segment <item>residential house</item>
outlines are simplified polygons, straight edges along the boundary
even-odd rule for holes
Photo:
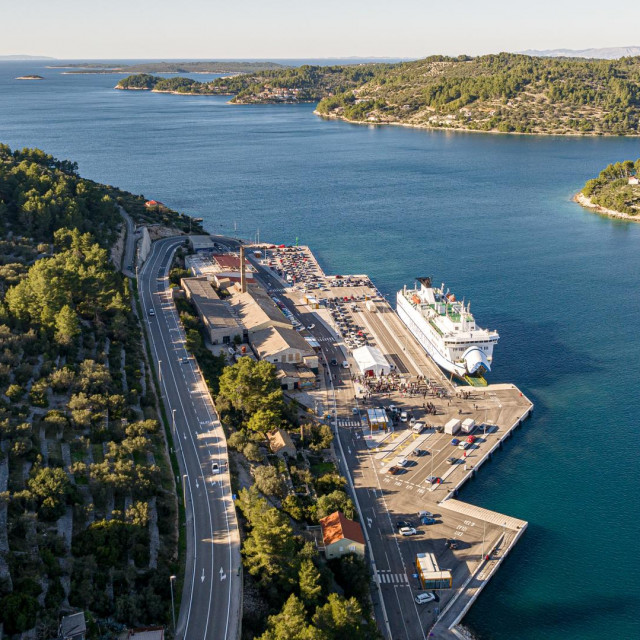
[[[86,634],[86,624],[84,612],[79,612],[62,617],[59,628],[59,636],[60,640],[85,640]]]
[[[365,552],[365,541],[362,529],[359,523],[349,519],[340,511],[337,511],[320,520],[326,558],[329,559],[339,557],[352,553],[364,558]]]

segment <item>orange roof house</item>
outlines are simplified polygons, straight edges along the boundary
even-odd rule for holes
[[[341,511],[337,511],[320,520],[326,557],[329,559],[341,556],[350,553],[354,553],[363,558],[365,554],[365,541],[362,529],[359,523],[349,519]]]

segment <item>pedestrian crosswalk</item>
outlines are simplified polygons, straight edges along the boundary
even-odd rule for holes
[[[290,290],[291,289],[285,288],[276,288],[274,289],[269,289],[268,293],[272,294],[273,293],[283,293]]]
[[[324,336],[315,338],[317,342],[331,342],[336,341],[334,340],[336,339],[331,336]]]
[[[342,427],[361,427],[362,425],[360,421],[358,420],[351,420],[339,419],[338,421],[338,425]]]
[[[377,572],[377,581],[382,584],[397,584],[404,585],[409,582],[406,574],[401,574],[393,573],[390,571],[381,570]]]

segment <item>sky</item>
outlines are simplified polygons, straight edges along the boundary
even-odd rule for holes
[[[62,59],[194,59],[249,58],[397,57],[414,59],[434,54],[458,55],[534,49],[610,47],[640,45],[640,0],[619,0],[611,6],[599,0],[325,0],[314,2],[300,0],[0,0],[0,21],[2,25],[0,55],[26,54],[51,56]]]

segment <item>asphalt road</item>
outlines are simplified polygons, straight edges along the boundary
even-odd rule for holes
[[[147,324],[154,364],[159,375],[162,398],[174,433],[174,442],[183,482],[183,495],[186,502],[187,536],[186,568],[176,637],[185,640],[236,640],[240,630],[242,578],[241,573],[240,541],[228,470],[228,457],[225,437],[206,385],[196,364],[185,349],[184,336],[175,306],[172,301],[167,277],[172,255],[185,238],[170,238],[155,242],[147,260],[139,272],[138,284],[144,318]],[[212,464],[218,464],[220,473],[214,471]],[[156,315],[149,315],[152,308]]]
[[[135,267],[134,263],[135,257],[135,247],[136,243],[135,226],[131,218],[122,207],[119,207],[120,212],[124,220],[127,228],[126,235],[122,268],[123,274],[131,278],[135,277]],[[133,265],[134,268],[130,270],[128,265]]]

